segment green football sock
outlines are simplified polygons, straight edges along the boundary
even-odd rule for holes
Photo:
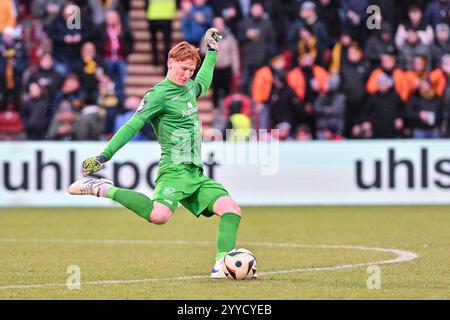
[[[217,250],[216,261],[222,259],[230,250],[234,249],[236,244],[238,227],[241,219],[242,218],[238,215],[232,212],[223,214],[220,218],[218,229],[217,240]]]
[[[115,201],[121,204],[127,208],[131,210],[146,220],[150,222],[150,214],[153,208],[153,201],[145,195],[141,193],[132,190],[113,187],[107,191],[106,197]]]

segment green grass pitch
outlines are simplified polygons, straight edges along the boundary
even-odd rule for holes
[[[178,209],[172,219],[164,226],[151,225],[127,210],[119,208],[6,208],[0,209],[0,299],[249,299],[450,299],[450,206],[382,206],[370,207],[357,206],[351,207],[244,207],[244,218],[241,223],[237,247],[244,247],[254,252],[258,260],[259,279],[240,281],[208,279],[213,262],[218,217],[197,219],[182,208]],[[417,259],[393,264],[378,264],[381,289],[368,289],[368,264],[396,259],[398,255],[389,251],[374,251],[369,248],[397,249],[417,254]],[[80,267],[81,289],[69,289],[66,283],[71,274],[66,271],[71,264]],[[347,246],[359,246],[359,250]]]

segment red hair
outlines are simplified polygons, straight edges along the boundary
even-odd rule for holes
[[[199,66],[201,63],[200,55],[199,54],[199,49],[185,41],[183,41],[174,46],[169,52],[168,58],[171,59],[171,58],[175,60],[176,61],[182,61],[190,59],[194,60],[196,62],[196,66]]]

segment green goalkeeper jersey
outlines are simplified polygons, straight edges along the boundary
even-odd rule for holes
[[[183,86],[178,86],[167,78],[150,89],[144,96],[138,109],[131,119],[125,123],[109,142],[102,153],[108,160],[140,130],[147,123],[151,123],[161,147],[160,171],[172,163],[192,163],[202,168],[201,157],[201,127],[196,100],[206,93],[211,83],[215,64],[217,57],[217,51],[208,51],[194,81],[190,80]]]

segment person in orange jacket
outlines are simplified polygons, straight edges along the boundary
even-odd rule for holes
[[[381,76],[389,77],[393,82],[397,93],[402,100],[402,101],[406,102],[409,98],[410,92],[409,86],[406,80],[405,73],[401,69],[397,67],[396,62],[396,58],[395,53],[391,51],[387,51],[382,54],[380,58],[380,67],[376,68],[370,75],[366,85],[366,90],[369,95],[375,95],[379,90],[378,81]]]
[[[305,124],[311,127],[314,127],[314,109],[313,104],[317,97],[325,95],[328,89],[329,74],[324,68],[318,65],[314,64],[314,56],[308,53],[301,55],[298,59],[298,65],[287,74],[287,82],[290,87],[295,93],[298,100],[298,119],[295,121],[299,124]]]
[[[441,97],[443,106],[442,132],[442,138],[450,138],[450,54],[444,54],[441,58],[440,67],[434,70],[430,74],[430,78],[432,82],[438,96]]]
[[[288,73],[287,78],[288,83],[295,92],[300,100],[303,102],[311,102],[311,99],[307,97],[310,95],[316,96],[320,94],[322,95],[326,93],[329,76],[328,72],[321,66],[314,64],[314,57],[309,54],[304,54],[298,58],[298,65]]]
[[[17,14],[15,5],[13,0],[4,0],[0,1],[0,34],[2,34],[5,28],[10,27],[15,27],[16,25],[16,16]]]
[[[412,96],[417,90],[419,86],[421,81],[428,78],[431,82],[432,86],[436,93],[439,97],[443,95],[446,81],[445,76],[441,69],[439,68],[432,71],[431,72],[427,70],[428,61],[426,56],[420,55],[416,55],[413,60],[413,69],[405,72],[405,77],[409,87],[409,93],[408,97]]]
[[[268,65],[262,67],[257,70],[253,79],[251,87],[252,99],[255,104],[254,112],[256,117],[258,118],[257,123],[257,127],[260,129],[269,129],[270,109],[271,100],[276,97],[273,96],[273,92],[276,87],[280,88],[285,85],[286,73],[285,69],[286,65],[286,60],[282,51],[273,51]]]

